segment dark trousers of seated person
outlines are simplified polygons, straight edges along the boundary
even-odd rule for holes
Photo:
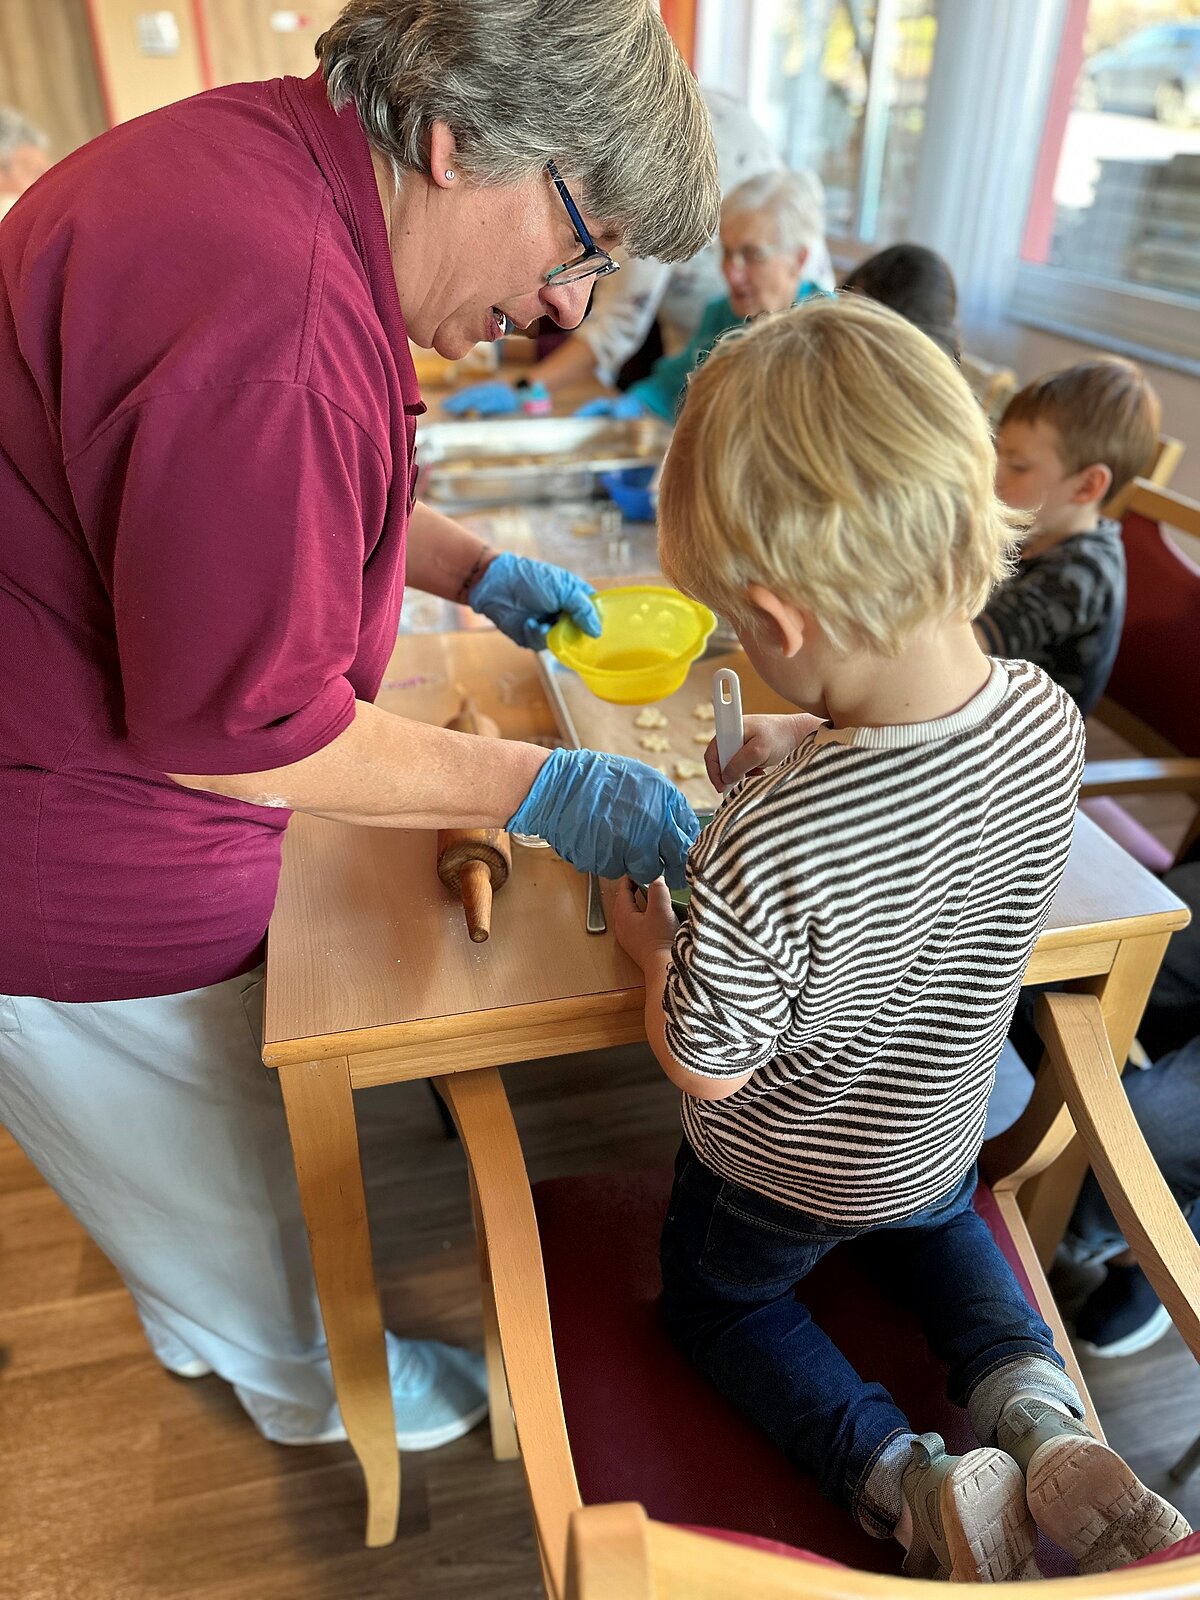
[[[825,1495],[843,1505],[869,1534],[888,1536],[899,1509],[867,1489],[872,1470],[896,1438],[923,1430],[923,1419],[908,1420],[882,1385],[864,1381],[795,1295],[796,1286],[831,1249],[852,1239],[862,1239],[870,1270],[917,1316],[932,1351],[948,1366],[947,1393],[954,1404],[969,1406],[973,1393],[996,1388],[998,1370],[1036,1358],[1063,1371],[1050,1331],[1031,1305],[972,1202],[977,1179],[974,1167],[951,1193],[911,1217],[875,1228],[843,1228],[815,1219],[720,1178],[700,1161],[685,1140],[676,1159],[675,1180],[661,1244],[664,1319],[671,1338],[727,1399],[757,1424],[799,1470],[814,1477]],[[989,1432],[1000,1410],[988,1397]]]

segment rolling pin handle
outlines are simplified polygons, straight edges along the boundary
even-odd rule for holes
[[[470,938],[474,942],[484,942],[489,939],[493,896],[491,869],[484,860],[468,860],[461,865],[459,877],[459,891],[464,909]]]

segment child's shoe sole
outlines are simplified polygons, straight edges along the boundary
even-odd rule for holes
[[[1063,1435],[1041,1445],[1030,1459],[1026,1475],[1028,1506],[1038,1527],[1060,1548],[1075,1558],[1082,1575],[1117,1569],[1178,1542],[1192,1531],[1184,1516],[1145,1485],[1113,1451],[1093,1438]]]
[[[1026,1500],[1026,1484],[1018,1464],[1001,1449],[980,1448],[961,1458],[943,1480],[939,1488],[939,1510],[951,1564],[948,1578],[953,1582],[987,1582],[1018,1581],[1039,1576],[1034,1557],[1038,1534]]]

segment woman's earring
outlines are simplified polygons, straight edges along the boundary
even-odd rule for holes
[[[453,169],[446,169],[445,174],[444,173],[446,180],[453,181],[456,175]]]

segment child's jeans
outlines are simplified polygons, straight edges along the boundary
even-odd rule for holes
[[[872,1468],[891,1439],[915,1431],[882,1385],[864,1381],[795,1297],[794,1287],[835,1244],[864,1234],[885,1235],[889,1275],[898,1279],[933,1351],[949,1367],[947,1393],[953,1404],[966,1405],[972,1391],[999,1368],[1032,1356],[1063,1369],[1048,1328],[1035,1311],[972,1203],[977,1178],[974,1167],[954,1191],[913,1216],[875,1229],[841,1228],[812,1218],[723,1179],[704,1166],[684,1140],[677,1157],[675,1181],[661,1244],[664,1319],[672,1339],[726,1397],[764,1430],[797,1468],[815,1478],[825,1495],[844,1505],[867,1531],[886,1537],[895,1519],[863,1495]]]

